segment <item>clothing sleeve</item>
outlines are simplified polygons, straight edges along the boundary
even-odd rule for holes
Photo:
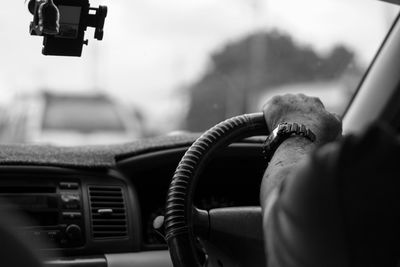
[[[340,143],[328,144],[316,150],[299,168],[297,172],[286,178],[269,196],[263,216],[263,223],[267,254],[268,266],[370,266],[396,266],[399,257],[400,231],[400,172],[398,168],[400,164],[400,146],[393,133],[383,125],[373,125],[360,137],[347,136]]]

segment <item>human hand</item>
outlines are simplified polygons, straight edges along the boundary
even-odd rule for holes
[[[279,96],[275,96],[266,103],[263,108],[264,116],[270,132],[271,132],[276,128],[278,124],[283,122],[303,124],[311,130],[317,137],[316,143],[323,144],[334,140],[341,136],[342,130],[342,124],[340,119],[338,116],[327,111],[319,98],[313,97],[309,97],[303,94],[287,94]]]

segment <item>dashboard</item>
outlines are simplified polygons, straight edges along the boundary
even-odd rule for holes
[[[180,159],[188,147],[186,141],[169,146],[153,146],[151,150],[143,149],[139,152],[120,154],[116,156],[115,166],[53,166],[59,164],[30,164],[4,165],[0,166],[0,212],[7,213],[18,211],[23,216],[13,226],[24,239],[33,244],[45,260],[47,266],[122,266],[136,262],[136,266],[171,266],[163,232],[154,230],[153,221],[158,216],[163,215],[166,195],[170,180]],[[234,206],[259,206],[259,189],[263,172],[266,166],[262,154],[262,143],[258,139],[233,144],[216,155],[208,164],[203,172],[195,194],[195,206],[204,209]]]

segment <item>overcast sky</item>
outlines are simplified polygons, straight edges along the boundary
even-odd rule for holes
[[[46,57],[41,55],[41,38],[28,35],[29,22],[32,18],[23,0],[12,0],[0,9],[0,31],[1,35],[0,66],[0,91],[4,102],[14,91],[25,91],[32,92],[42,88],[47,88],[57,91],[89,91],[99,88],[126,102],[133,103],[157,116],[171,110],[180,99],[173,100],[175,88],[194,81],[205,71],[210,53],[223,46],[226,42],[238,39],[257,29],[265,29],[278,28],[293,35],[298,42],[312,45],[319,51],[329,50],[336,43],[345,43],[357,51],[359,60],[363,62],[369,62],[388,29],[396,10],[386,3],[370,0],[270,0],[266,1],[248,0],[140,0],[90,1],[95,6],[102,3],[110,6],[106,21],[104,40],[100,42],[93,39],[93,32],[88,32],[89,46],[84,47],[82,58],[70,58]]]

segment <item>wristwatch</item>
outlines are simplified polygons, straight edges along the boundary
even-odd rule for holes
[[[269,136],[265,140],[263,148],[263,152],[265,159],[269,162],[272,158],[275,152],[281,143],[287,139],[294,136],[301,136],[306,138],[312,142],[316,140],[315,134],[308,128],[304,124],[292,123],[283,122],[278,125]]]

